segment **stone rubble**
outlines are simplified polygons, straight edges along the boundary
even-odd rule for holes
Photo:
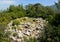
[[[12,26],[13,21],[10,22],[7,26],[7,29],[5,30],[5,32],[8,32],[8,31],[11,32],[11,34],[9,34],[9,36],[13,41],[11,41],[12,42],[15,41],[15,42],[17,41],[17,42],[24,42],[24,37],[26,37],[27,39],[29,39],[29,37],[35,37],[35,38],[38,38],[38,37],[42,36],[44,30],[44,28],[46,25],[47,24],[47,21],[42,19],[42,18],[28,18],[28,17],[23,17],[24,19],[27,19],[20,22],[20,25],[17,26],[17,25]],[[12,28],[15,27],[15,29]],[[22,19],[21,17],[20,19]],[[15,33],[15,34],[14,34]],[[14,35],[14,36],[13,36]]]

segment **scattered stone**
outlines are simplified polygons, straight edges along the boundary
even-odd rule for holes
[[[9,35],[10,37],[9,38],[12,38],[14,41],[17,41],[17,42],[23,42],[24,41],[24,38],[23,37],[25,36],[27,38],[29,39],[30,37],[34,37],[35,38],[38,39],[38,37],[41,37],[41,35],[43,34],[42,32],[44,32],[44,26],[46,26],[46,24],[48,23],[47,21],[42,19],[42,18],[28,18],[28,17],[24,17],[17,20],[21,20],[19,25],[15,25],[13,26],[12,24],[13,24],[13,20],[7,26],[8,29],[5,30],[6,33],[7,31],[12,32],[11,35]],[[12,35],[15,31],[18,34],[15,36]],[[11,28],[14,27],[14,29]],[[22,19],[23,19],[23,22]],[[41,30],[43,30],[41,31]],[[16,20],[16,19],[15,19]],[[15,30],[14,30],[15,29]],[[23,40],[22,40],[23,39]],[[13,41],[12,42],[13,42]]]

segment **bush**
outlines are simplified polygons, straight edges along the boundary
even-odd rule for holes
[[[12,25],[14,26],[15,25],[20,25],[20,21],[18,20],[14,20]]]

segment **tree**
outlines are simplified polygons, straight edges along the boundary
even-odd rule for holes
[[[58,0],[58,3],[55,3],[55,4],[57,8],[57,12],[60,12],[60,1]]]

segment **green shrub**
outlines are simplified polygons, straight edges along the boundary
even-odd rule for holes
[[[16,29],[15,25],[14,27],[13,25],[12,29]]]
[[[24,37],[24,42],[36,42],[36,38],[32,38],[26,39],[26,37]]]
[[[14,26],[15,25],[20,25],[20,21],[18,20],[14,20],[12,25]]]

